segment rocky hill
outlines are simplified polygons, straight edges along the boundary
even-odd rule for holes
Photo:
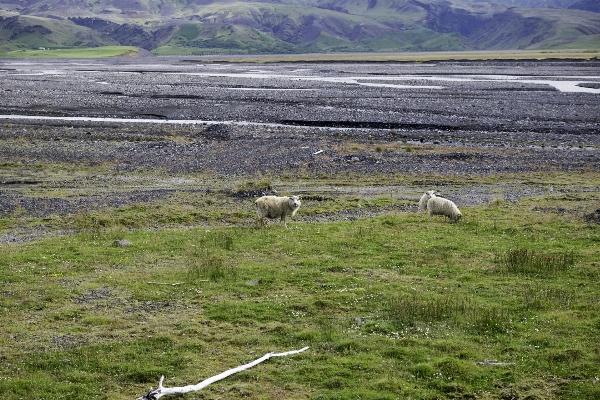
[[[443,0],[255,0],[251,1],[167,0],[0,0],[0,52],[23,49],[90,47],[106,45],[133,45],[160,55],[193,54],[243,54],[329,52],[376,52],[411,51],[541,49],[600,49],[600,8],[597,0]]]

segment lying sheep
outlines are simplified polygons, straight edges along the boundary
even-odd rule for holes
[[[455,204],[455,203],[447,199],[440,197],[436,197],[434,196],[427,201],[427,209],[431,220],[433,215],[444,215],[445,217],[449,217],[451,222],[457,222],[462,216],[461,212]]]
[[[419,211],[422,212],[427,210],[427,202],[430,198],[435,197],[436,197],[435,191],[433,190],[429,190],[424,193],[421,197],[418,204]]]
[[[265,218],[275,219],[280,217],[280,221],[287,227],[286,218],[288,216],[293,217],[299,208],[301,204],[298,196],[290,196],[292,197],[285,196],[281,197],[277,196],[263,196],[256,200],[255,203],[259,219],[262,227],[265,225]]]

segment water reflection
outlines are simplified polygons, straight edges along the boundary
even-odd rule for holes
[[[0,119],[11,120],[35,120],[58,121],[71,121],[98,122],[137,123],[164,124],[187,124],[210,125],[220,124],[233,125],[248,125],[274,127],[289,127],[289,125],[270,123],[264,123],[244,121],[227,121],[205,120],[190,120],[184,119],[180,120],[172,119],[149,119],[127,118],[92,117],[63,117],[41,116],[19,115],[0,115]]]
[[[583,93],[600,94],[600,88],[596,88],[600,83],[600,76],[549,76],[490,74],[404,74],[375,76],[371,75],[341,76],[345,71],[319,71],[306,68],[290,68],[284,73],[277,73],[273,70],[283,71],[279,65],[273,68],[263,67],[259,69],[254,66],[239,66],[234,73],[224,70],[233,68],[229,65],[212,64],[180,65],[171,63],[131,64],[104,64],[96,62],[68,62],[33,61],[29,62],[19,61],[2,63],[3,66],[15,69],[1,71],[10,75],[30,76],[75,74],[79,75],[106,74],[115,74],[150,73],[166,75],[187,75],[191,76],[256,80],[274,80],[287,81],[322,82],[345,85],[388,88],[402,90],[411,89],[440,90],[447,89],[443,82],[473,84],[491,82],[502,82],[549,86],[563,93]],[[229,90],[267,90],[262,88],[253,88],[249,84],[247,88],[238,86]],[[81,66],[93,67],[93,70],[82,70]],[[268,90],[287,90],[273,87]],[[98,68],[103,65],[106,69]]]

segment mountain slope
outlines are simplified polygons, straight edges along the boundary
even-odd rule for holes
[[[60,48],[77,47],[91,47],[120,44],[120,43],[97,31],[83,27],[77,26],[69,21],[29,16],[8,15],[4,17],[0,15],[0,51],[8,51],[44,47]]]
[[[588,15],[590,14],[577,10],[529,9],[511,9],[494,17],[468,36],[478,49],[494,49],[498,50],[515,49],[581,48],[596,47],[600,39],[600,14]]]
[[[545,4],[563,9],[541,8],[507,8],[513,5],[541,4],[528,0],[499,0],[495,2],[479,0],[259,0],[248,1],[224,0],[23,0],[0,0],[0,49],[24,49],[42,47],[89,47],[112,44],[133,45],[160,54],[213,54],[226,53],[249,54],[268,53],[406,51],[500,49],[600,48],[598,13],[594,12],[594,2],[589,0],[540,0]]]

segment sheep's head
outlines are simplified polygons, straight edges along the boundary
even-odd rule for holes
[[[291,207],[295,208],[300,207],[301,203],[298,196],[290,196],[289,199],[289,203]]]
[[[429,199],[430,198],[436,197],[436,191],[432,190],[427,191],[426,193]]]

